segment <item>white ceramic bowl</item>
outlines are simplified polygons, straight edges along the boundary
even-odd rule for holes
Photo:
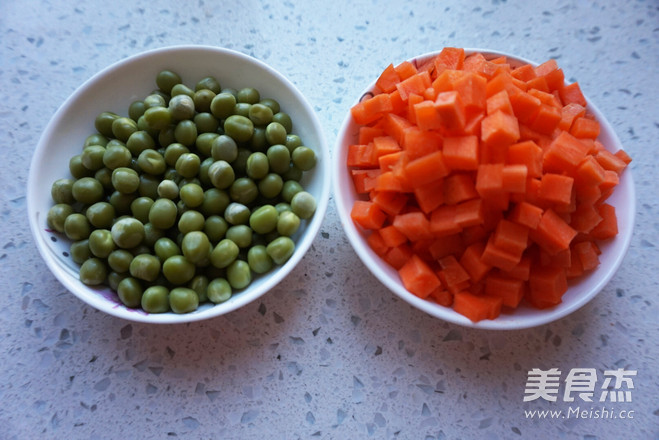
[[[331,168],[328,150],[319,121],[310,104],[296,87],[282,75],[264,63],[241,53],[221,48],[204,46],[177,46],[153,50],[124,59],[104,69],[79,87],[59,108],[41,136],[31,164],[27,193],[29,222],[37,246],[48,267],[65,287],[86,303],[108,314],[130,320],[151,323],[180,323],[200,320],[225,314],[249,303],[267,292],[283,279],[300,261],[312,243],[323,221],[329,198]],[[46,224],[46,214],[53,203],[50,194],[50,187],[57,178],[69,177],[68,160],[81,151],[85,138],[94,132],[94,119],[101,111],[111,111],[127,116],[128,106],[133,100],[142,99],[156,89],[155,80],[157,73],[165,68],[176,71],[187,85],[193,87],[196,82],[206,76],[215,76],[223,87],[256,87],[264,98],[274,98],[280,103],[282,110],[291,116],[295,131],[305,144],[316,151],[317,166],[305,175],[302,184],[317,200],[317,209],[312,219],[303,222],[295,237],[296,251],[285,264],[264,275],[257,276],[247,288],[234,294],[228,301],[218,305],[204,304],[195,312],[186,314],[150,314],[123,306],[114,292],[107,288],[92,288],[81,283],[78,278],[78,267],[67,255],[70,243],[64,235],[49,231]]]
[[[615,206],[618,219],[619,234],[613,239],[601,244],[600,264],[592,273],[571,283],[560,304],[550,309],[539,310],[523,304],[512,313],[503,312],[496,320],[485,320],[475,323],[451,309],[417,297],[404,288],[396,271],[373,252],[366,241],[366,237],[350,218],[351,207],[358,196],[355,191],[346,162],[348,145],[357,142],[358,127],[348,112],[339,132],[333,155],[333,181],[334,193],[340,219],[349,240],[360,259],[381,283],[406,302],[435,317],[454,323],[469,327],[503,330],[528,328],[552,322],[577,310],[597,295],[610,280],[620,266],[630,244],[633,229],[635,212],[635,191],[630,169],[625,170],[616,189],[607,202]],[[590,100],[587,108],[601,124],[600,140],[613,152],[622,147],[611,125]],[[465,49],[467,54],[480,52],[490,59],[505,55],[513,67],[523,64],[538,64],[506,53],[483,49]],[[439,53],[434,51],[409,60],[422,62]],[[354,102],[375,87],[375,79]]]

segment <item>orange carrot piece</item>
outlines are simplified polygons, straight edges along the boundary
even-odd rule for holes
[[[396,83],[400,82],[400,78],[392,63],[391,65],[387,66],[376,81],[376,86],[381,90],[386,93],[390,93],[396,89]]]
[[[458,131],[464,128],[466,121],[466,116],[465,109],[460,96],[457,91],[447,91],[438,94],[434,104],[435,108],[441,119],[445,128],[450,131]]]
[[[566,172],[571,175],[585,157],[588,151],[587,147],[572,135],[567,132],[561,132],[546,149],[543,156],[543,167],[545,172],[554,172],[561,173]]]
[[[348,146],[347,166],[351,167],[366,168],[376,168],[378,164],[373,145],[374,144],[370,143],[365,145],[359,144],[352,144]]]
[[[405,167],[404,171],[409,181],[413,188],[424,185],[437,180],[449,174],[450,171],[446,165],[443,158],[443,154],[440,150],[436,152],[420,157],[409,162]]]
[[[542,159],[543,153],[541,148],[534,141],[524,141],[511,145],[508,149],[506,155],[506,164],[519,164],[527,166],[527,175],[530,177],[541,177],[542,173]]]
[[[397,152],[384,155],[378,157],[378,164],[381,171],[391,171],[393,167],[397,164],[401,157],[402,151]]]
[[[367,236],[366,240],[369,246],[378,256],[383,257],[389,249],[386,245],[378,229],[370,231],[372,232]]]
[[[546,173],[541,177],[540,191],[539,196],[548,202],[566,205],[570,204],[573,189],[574,179],[571,177],[560,174],[550,173]]]
[[[595,226],[590,232],[590,236],[599,240],[604,240],[612,238],[616,236],[618,232],[617,219],[615,209],[616,208],[609,204],[605,203],[598,207],[598,214],[602,217],[602,221]]]
[[[614,157],[615,156],[623,162],[628,165],[632,162],[632,159],[630,155],[625,151],[621,149],[620,149],[614,153]]]
[[[400,96],[403,101],[407,101],[408,97],[412,94],[423,95],[423,92],[431,85],[430,74],[425,70],[424,72],[416,73],[397,83],[396,88],[400,94]]]
[[[510,193],[523,193],[526,191],[528,171],[527,165],[521,164],[512,164],[503,166],[502,184],[503,190]]]
[[[456,312],[462,314],[473,322],[478,322],[487,319],[493,320],[500,315],[502,300],[500,297],[495,297],[487,295],[475,295],[467,291],[462,291],[454,294],[453,307]]]
[[[460,225],[456,223],[455,219],[456,213],[456,205],[441,205],[430,213],[430,230],[435,237],[441,237],[459,233],[462,229]]]
[[[379,230],[381,236],[384,242],[387,247],[392,248],[400,245],[406,242],[407,238],[393,225],[388,225]]]
[[[401,81],[402,81],[418,73],[418,71],[415,66],[410,61],[404,61],[394,67],[394,69],[398,75]]]
[[[406,115],[408,119],[411,123],[415,125],[417,124],[416,113],[414,107],[415,105],[424,101],[424,96],[417,94],[411,93],[407,100],[407,111]]]
[[[547,209],[543,214],[539,223],[535,229],[530,231],[529,237],[552,256],[560,251],[567,249],[577,233],[570,225],[551,209]]]
[[[409,197],[407,194],[395,191],[377,191],[371,197],[371,201],[377,205],[380,209],[390,216],[394,216],[400,213],[407,204]]]
[[[624,161],[616,156],[608,150],[600,150],[595,154],[595,158],[602,167],[606,170],[614,171],[618,175],[622,174],[627,165]]]
[[[599,264],[599,256],[600,252],[598,247],[596,243],[591,241],[582,241],[584,242],[575,243],[574,249],[581,263],[583,270],[587,271],[595,269]]]
[[[514,111],[507,91],[503,90],[487,98],[486,107],[486,111],[488,115],[492,114],[499,110],[507,114],[514,115]]]
[[[458,255],[463,252],[465,246],[461,234],[458,233],[433,240],[428,249],[433,260],[437,261],[450,255]]]
[[[523,255],[520,261],[516,266],[509,270],[504,271],[500,271],[502,275],[511,278],[518,279],[524,281],[528,281],[529,279],[532,260],[528,255]]]
[[[370,230],[380,229],[386,219],[385,213],[374,203],[370,201],[357,200],[353,205],[351,212],[351,218],[355,223],[365,229]]]
[[[485,279],[485,295],[501,298],[503,306],[513,308],[517,308],[524,296],[525,290],[525,284],[523,280],[505,277],[500,275],[490,274]]]
[[[572,125],[570,129],[570,133],[577,138],[595,139],[599,136],[600,130],[600,124],[595,120],[590,118],[584,117],[579,117],[574,120]]]
[[[525,201],[520,202],[515,204],[509,213],[508,220],[529,228],[530,229],[536,229],[543,215],[543,210],[539,207]]]
[[[478,197],[478,194],[475,188],[473,178],[471,175],[463,173],[454,173],[447,176],[444,180],[443,186],[444,198],[444,202],[447,204],[455,204]]]
[[[494,244],[494,236],[492,235],[487,242],[481,258],[483,262],[491,266],[499,268],[503,270],[511,270],[521,262],[521,254],[516,254],[512,252],[502,249]]]
[[[483,77],[475,73],[468,73],[457,80],[454,84],[454,89],[460,97],[466,111],[470,111],[476,109],[485,109],[486,105],[486,88],[487,80]]]
[[[578,232],[584,233],[588,233],[603,220],[599,213],[597,208],[593,204],[587,203],[578,203],[575,212],[572,213],[570,222],[570,226]]]
[[[409,245],[405,244],[401,244],[401,245],[388,249],[382,258],[395,269],[398,270],[406,264],[410,259],[414,253],[412,249]]]
[[[503,174],[504,164],[481,164],[478,168],[475,187],[480,196],[485,199],[492,200],[503,193]]]
[[[418,205],[424,213],[428,214],[444,203],[443,179],[439,179],[426,184],[414,187],[413,192]]]
[[[582,117],[586,114],[586,108],[576,103],[569,103],[561,108],[561,120],[556,128],[558,128],[564,131],[570,131],[570,130],[575,119]]]
[[[428,100],[426,100],[418,103],[413,106],[413,112],[411,113],[414,117],[415,122],[418,128],[422,130],[439,130],[442,126],[442,119],[437,111],[433,102]]]
[[[354,187],[357,194],[365,194],[370,192],[374,188],[376,177],[382,172],[378,169],[368,169],[364,170],[360,169],[352,169],[351,174],[353,182]]]
[[[527,124],[535,115],[539,109],[542,103],[538,98],[526,92],[520,92],[509,96],[510,101],[515,115],[521,123]]]
[[[508,146],[514,143],[518,140],[520,135],[519,130],[519,126],[517,118],[499,110],[485,117],[481,123],[481,139],[486,143],[498,147]]]
[[[559,89],[559,92],[562,102],[566,105],[570,103],[575,103],[584,107],[588,106],[585,98],[578,83],[579,82],[575,82],[564,86]]]
[[[478,138],[473,135],[468,136],[450,137],[444,137],[443,147],[444,159],[449,168],[456,170],[477,170],[479,162],[479,153]]]
[[[418,255],[413,254],[411,258],[398,270],[401,280],[406,289],[417,296],[424,299],[428,297],[432,291],[441,286],[441,282],[434,272],[430,268]]]
[[[505,219],[501,219],[498,223],[493,235],[493,239],[492,244],[498,248],[521,258],[521,255],[527,247],[529,229],[526,227]]]
[[[441,269],[438,273],[440,279],[445,287],[451,287],[456,286],[470,280],[470,276],[458,261],[452,254],[439,259],[439,264]]]
[[[382,127],[385,133],[393,137],[398,143],[402,145],[403,140],[406,130],[414,125],[406,118],[402,116],[392,113],[387,113],[382,119]]]
[[[479,241],[468,246],[463,253],[459,260],[460,264],[464,267],[473,282],[476,283],[483,279],[488,272],[492,269],[492,266],[484,262],[481,257],[485,249],[485,242]]]
[[[524,82],[528,81],[536,77],[535,68],[530,64],[524,64],[512,70],[511,75],[515,78]]]
[[[368,124],[375,121],[380,118],[386,113],[392,110],[393,108],[390,96],[384,93],[382,94],[378,94],[370,98],[368,98],[354,105],[351,109],[351,113],[355,122],[358,124]]]
[[[452,306],[453,302],[453,294],[446,290],[442,288],[437,288],[428,296],[442,306],[448,307]]]
[[[399,177],[395,175],[393,171],[387,171],[383,172],[375,178],[373,189],[379,192],[384,191],[390,191],[403,192],[405,189],[404,184]]]
[[[463,48],[444,47],[434,59],[434,65],[437,75],[448,69],[453,70],[462,70],[465,58],[465,52]]]
[[[562,114],[559,108],[542,103],[540,106],[535,115],[530,122],[530,128],[539,133],[549,135],[555,130],[561,120]]]
[[[401,150],[401,148],[397,141],[391,136],[378,136],[373,139],[374,155],[378,158],[384,155],[395,153]]]
[[[410,212],[402,213],[395,216],[392,224],[403,234],[412,242],[429,239],[433,238],[430,222],[424,213],[419,211],[412,211]]]
[[[575,172],[575,186],[577,190],[584,188],[600,185],[605,179],[605,170],[593,155],[587,155],[578,166]]]
[[[440,134],[436,132],[421,130],[418,126],[413,126],[404,131],[401,145],[406,152],[409,159],[411,160],[425,156],[440,150],[442,143],[442,138]]]
[[[483,224],[484,222],[483,203],[481,198],[474,199],[465,201],[456,205],[454,220],[462,229]]]
[[[568,289],[566,273],[566,269],[549,266],[536,266],[531,269],[529,280],[529,290],[527,291],[526,298],[534,307],[542,309],[548,308],[556,305],[560,303],[563,295]]]
[[[375,137],[381,136],[385,133],[381,128],[373,126],[363,125],[359,127],[359,135],[358,144],[365,144],[372,142]]]

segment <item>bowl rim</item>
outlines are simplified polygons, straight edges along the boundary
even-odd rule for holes
[[[27,184],[27,207],[28,221],[32,236],[40,255],[51,272],[64,287],[85,303],[104,313],[130,321],[157,324],[178,324],[204,320],[229,313],[250,303],[272,290],[297,266],[311,246],[320,229],[328,207],[331,191],[331,158],[322,126],[316,113],[309,101],[292,81],[268,64],[254,57],[232,49],[209,45],[180,44],[160,47],[133,54],[115,61],[95,73],[74,90],[58,107],[42,131],[30,162]],[[101,292],[111,292],[110,288],[85,286],[65,274],[68,269],[61,266],[53,252],[45,243],[46,239],[41,234],[43,219],[39,219],[34,193],[44,188],[37,188],[38,178],[35,174],[36,165],[43,160],[46,141],[55,135],[55,130],[76,101],[85,97],[95,85],[108,76],[135,62],[144,62],[148,59],[166,54],[173,54],[193,51],[237,59],[255,66],[264,71],[287,87],[291,95],[300,105],[300,112],[307,114],[312,126],[309,130],[319,139],[315,149],[318,160],[314,172],[318,174],[318,184],[320,191],[316,198],[316,210],[313,217],[305,226],[304,231],[296,241],[296,250],[287,262],[267,275],[267,279],[254,290],[243,290],[230,302],[218,304],[191,313],[179,314],[170,311],[162,314],[148,314],[140,309],[129,309],[120,304],[115,304],[104,295],[90,295],[80,291],[81,288]]]
[[[515,314],[503,315],[493,320],[485,320],[474,322],[459,314],[449,307],[445,307],[417,297],[403,287],[399,280],[395,280],[379,266],[387,264],[372,251],[365,241],[362,231],[358,229],[344,209],[348,197],[342,189],[340,177],[345,166],[341,152],[347,146],[341,142],[351,135],[347,132],[355,126],[349,110],[341,123],[333,151],[333,185],[334,199],[342,226],[351,245],[361,261],[381,283],[398,297],[414,307],[436,318],[469,328],[506,331],[527,329],[551,323],[567,316],[584,306],[600,293],[618,271],[628,251],[633,234],[636,211],[636,194],[631,169],[626,169],[620,181],[626,184],[629,198],[627,211],[618,214],[619,218],[623,215],[629,228],[615,238],[621,240],[620,251],[615,257],[609,269],[585,295],[580,295],[568,304],[564,302],[552,308],[539,311],[540,315],[515,319]],[[464,48],[466,55],[481,53],[488,59],[504,56],[516,64],[530,64],[536,67],[540,64],[525,58],[502,51],[483,48]],[[622,145],[613,127],[593,102],[586,96],[588,111],[593,114],[611,137],[612,144],[618,147]],[[439,54],[441,50],[427,52],[406,60],[415,63],[426,60]],[[376,78],[367,85],[359,96],[351,103],[350,108],[375,88]]]

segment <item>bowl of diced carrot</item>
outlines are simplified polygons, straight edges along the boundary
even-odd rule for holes
[[[617,272],[629,247],[634,223],[635,200],[633,180],[628,165],[632,158],[625,152],[610,123],[584,95],[578,82],[569,82],[555,60],[536,63],[500,52],[449,47],[408,60],[389,64],[351,107],[339,133],[334,153],[334,192],[340,220],[357,255],[378,280],[403,300],[437,318],[465,326],[490,329],[522,329],[549,323],[576,311],[599,293]]]

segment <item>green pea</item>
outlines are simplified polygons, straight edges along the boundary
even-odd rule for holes
[[[166,169],[167,165],[164,158],[162,154],[155,150],[151,149],[146,149],[140,153],[137,162],[141,169],[146,173],[153,175],[159,175],[164,173]]]
[[[190,88],[184,84],[180,83],[173,86],[170,93],[171,97],[174,97],[180,95],[186,95],[192,98],[194,95],[194,91]]]
[[[161,265],[160,261],[156,256],[148,254],[139,254],[134,257],[131,262],[129,267],[129,271],[132,277],[146,281],[155,281],[160,273]]]
[[[89,205],[102,200],[105,192],[101,183],[97,180],[91,177],[82,177],[74,182],[72,186],[72,194],[76,201]]]
[[[168,70],[163,70],[157,74],[156,79],[156,83],[159,89],[165,93],[170,94],[173,87],[178,84],[182,83],[181,77],[176,73],[172,71]]]
[[[230,239],[226,238],[220,241],[212,250],[210,256],[210,260],[212,265],[218,268],[225,268],[231,264],[237,257],[240,251],[238,245]]]
[[[249,114],[249,118],[255,125],[260,126],[264,126],[271,122],[274,113],[271,108],[263,104],[255,103],[250,106]]]
[[[145,97],[143,101],[145,109],[156,107],[161,107],[166,105],[166,101],[164,96],[160,93],[154,92]]]
[[[205,275],[197,275],[192,279],[188,285],[188,287],[196,292],[200,303],[203,303],[207,301],[207,291],[209,284],[209,278]]]
[[[111,232],[106,229],[94,229],[89,236],[89,248],[93,255],[99,258],[107,258],[111,252],[115,250],[115,244],[112,238]]]
[[[193,153],[185,153],[180,155],[175,164],[175,168],[179,175],[185,178],[191,178],[197,175],[201,162],[199,156]]]
[[[198,91],[209,90],[216,94],[221,92],[221,86],[219,82],[216,78],[211,76],[207,76],[198,81],[195,86],[195,90]]]
[[[202,204],[199,208],[200,212],[206,216],[217,215],[222,214],[230,202],[230,197],[226,191],[215,188],[209,188],[204,193],[204,199]]]
[[[281,175],[284,180],[292,180],[297,181],[299,182],[303,176],[303,171],[294,165],[292,163],[291,165],[287,171]]]
[[[72,189],[74,180],[67,178],[62,178],[57,180],[52,184],[51,189],[51,196],[54,202],[57,203],[72,204],[75,200],[72,193]]]
[[[169,102],[168,108],[171,115],[174,120],[178,121],[189,120],[193,118],[195,114],[195,106],[193,98],[185,94],[181,94],[172,97]]]
[[[75,179],[79,179],[83,177],[87,177],[93,175],[93,171],[86,168],[82,163],[82,159],[80,153],[71,157],[69,161],[69,170],[71,174]]]
[[[267,140],[270,145],[283,144],[286,142],[287,132],[286,128],[281,123],[277,122],[270,122],[266,127],[265,135]]]
[[[154,245],[154,251],[157,257],[162,261],[166,261],[169,257],[177,255],[182,255],[181,250],[177,244],[171,239],[167,237],[162,237],[157,240]]]
[[[174,135],[176,142],[180,143],[186,146],[191,146],[195,144],[198,133],[197,128],[194,122],[190,120],[184,120],[179,122],[176,126],[174,131]]]
[[[117,288],[117,293],[120,300],[126,307],[133,308],[141,306],[141,301],[143,294],[143,288],[139,280],[130,276],[123,279],[119,284]]]
[[[84,167],[90,170],[95,171],[103,167],[103,158],[105,151],[105,147],[98,145],[92,145],[84,148],[81,154],[81,161]]]
[[[148,223],[148,215],[154,201],[151,197],[144,197],[139,197],[134,200],[133,201],[130,206],[131,212],[134,217],[144,224]]]
[[[205,112],[195,114],[193,121],[197,128],[198,133],[202,134],[207,133],[217,134],[216,132],[220,125],[220,121],[216,118],[211,113]]]
[[[292,198],[290,202],[292,210],[296,214],[302,219],[308,219],[312,217],[316,209],[316,200],[311,194],[306,191],[298,191]]]
[[[254,152],[249,156],[247,160],[246,167],[247,176],[251,178],[256,180],[264,178],[268,174],[269,170],[269,162],[268,158],[265,153],[259,152]]]
[[[88,239],[84,239],[73,242],[70,247],[70,251],[71,257],[74,262],[78,264],[82,264],[93,256],[89,247],[89,243]]]
[[[290,153],[286,146],[281,144],[277,144],[269,147],[266,153],[269,163],[270,169],[274,172],[280,174],[285,173],[289,169],[290,165],[291,158]]]
[[[254,273],[261,274],[268,272],[273,266],[273,260],[268,254],[265,246],[261,245],[255,245],[250,248],[247,255],[247,259],[249,266]]]
[[[196,137],[195,146],[198,153],[203,156],[212,156],[212,147],[213,143],[220,135],[216,131],[217,127],[211,132],[202,132],[200,129],[200,134]],[[195,124],[196,122],[199,128],[199,125],[195,119]]]
[[[112,129],[113,122],[120,117],[116,113],[108,112],[101,112],[95,119],[94,125],[97,131],[104,136],[109,137],[114,137]]]
[[[126,142],[126,146],[133,156],[139,156],[140,153],[146,150],[153,149],[156,147],[156,143],[153,137],[146,131],[142,130],[139,130],[132,133]]]
[[[251,151],[265,152],[270,145],[267,140],[265,134],[265,127],[261,126],[255,126],[254,131],[252,137],[249,142],[248,147]]]
[[[112,270],[117,273],[125,273],[129,271],[131,261],[134,257],[132,253],[124,249],[115,249],[108,255],[107,260],[108,264]]]
[[[258,103],[260,99],[260,94],[258,90],[252,87],[246,87],[238,90],[237,95],[237,101],[242,103],[246,103],[253,104]]]
[[[112,238],[117,246],[124,249],[129,249],[134,248],[141,244],[144,239],[144,225],[137,219],[129,217],[124,217],[115,222],[111,229]]]
[[[224,212],[224,219],[232,225],[247,224],[249,220],[250,216],[250,209],[243,204],[235,202],[231,202],[227,207]]]
[[[290,203],[295,195],[299,192],[304,190],[302,186],[296,181],[292,180],[288,180],[284,182],[283,187],[281,193],[282,197],[285,202]]]
[[[161,147],[165,148],[171,144],[175,142],[174,131],[174,127],[170,125],[170,126],[160,130],[158,134],[158,143]]]
[[[189,148],[179,143],[175,142],[168,145],[165,150],[164,156],[166,164],[171,167],[175,167],[176,164],[181,155],[185,154],[190,152]]]
[[[232,93],[221,92],[215,96],[211,102],[210,107],[211,112],[216,118],[221,119],[225,119],[231,115],[234,108],[236,104],[236,98]]]
[[[215,162],[212,157],[208,157],[202,161],[200,165],[199,173],[198,174],[198,178],[200,182],[203,187],[211,187],[212,185],[209,175],[209,170],[211,165]]]
[[[143,242],[143,244],[150,248],[154,246],[158,239],[163,238],[166,232],[153,226],[150,222],[144,223],[144,232],[145,236]]]
[[[184,287],[176,287],[169,292],[169,299],[170,307],[173,312],[178,314],[189,313],[196,310],[199,304],[199,299],[197,293],[192,289]]]
[[[258,197],[259,193],[258,188],[253,180],[248,177],[242,177],[235,180],[231,185],[229,189],[229,194],[232,200],[247,205],[254,201]]]
[[[112,136],[124,142],[126,142],[132,133],[138,131],[137,123],[131,119],[127,117],[117,117],[112,123]]]
[[[253,231],[259,234],[268,234],[276,229],[279,215],[276,209],[273,205],[263,205],[257,209],[250,215],[249,224]]]
[[[49,210],[47,214],[47,223],[48,227],[60,233],[64,233],[64,226],[66,218],[70,215],[74,213],[73,207],[71,205],[63,203],[59,203],[52,206]]]
[[[291,153],[298,147],[302,145],[302,141],[301,139],[298,135],[294,134],[287,134],[285,144]]]
[[[93,145],[99,145],[105,147],[109,141],[110,140],[106,137],[99,133],[96,133],[89,135],[85,140],[83,144],[83,148]]]
[[[212,101],[218,93],[208,88],[204,88],[195,91],[193,98],[195,108],[197,112],[210,112],[210,106]]]
[[[238,155],[238,147],[234,139],[229,136],[225,135],[220,135],[214,139],[211,145],[211,155],[215,161],[219,161],[221,160],[230,163],[236,159]]]
[[[239,147],[237,152],[237,156],[235,160],[231,164],[234,170],[236,175],[241,176],[246,174],[246,166],[247,160],[249,156],[252,152],[247,148],[243,147]]]
[[[128,116],[134,120],[138,120],[144,113],[146,109],[146,106],[143,100],[135,100],[129,105],[128,110]]]
[[[91,258],[82,263],[79,272],[79,279],[86,285],[93,286],[103,284],[106,280],[108,271],[107,266],[100,258]]]
[[[103,162],[106,167],[112,170],[121,167],[126,167],[130,166],[132,155],[130,151],[126,146],[122,145],[112,145],[106,147],[103,157]]]
[[[229,226],[227,221],[222,217],[218,215],[212,215],[206,218],[204,226],[204,231],[211,242],[212,243],[216,243],[220,241],[224,237]]]
[[[149,222],[153,224],[157,228],[165,230],[171,228],[176,223],[178,211],[175,203],[171,200],[164,198],[156,200],[149,211]]]
[[[292,211],[292,210],[289,203],[284,202],[280,202],[276,204],[275,207],[280,215],[284,212],[288,211]]]
[[[204,194],[204,190],[200,185],[192,183],[183,185],[180,189],[179,194],[181,199],[187,206],[191,208],[195,208],[199,206],[203,203]]]
[[[229,227],[225,235],[227,239],[232,241],[240,248],[248,248],[252,243],[253,236],[253,232],[248,225],[234,225]]]
[[[225,134],[231,137],[238,142],[246,142],[251,138],[254,130],[254,124],[249,118],[239,115],[231,115],[225,119],[224,127]]]
[[[282,177],[278,174],[274,173],[269,173],[258,182],[258,189],[262,196],[271,199],[276,197],[280,194],[283,187],[283,181]]]
[[[141,299],[141,306],[147,313],[164,313],[170,311],[169,300],[169,291],[166,287],[159,285],[155,285],[147,288],[143,293]]]
[[[138,174],[133,168],[121,167],[112,171],[112,184],[115,189],[121,193],[128,194],[136,192],[139,189],[140,179]]]
[[[216,188],[221,189],[225,189],[230,187],[234,183],[235,177],[234,169],[232,167],[229,163],[223,160],[218,160],[212,164],[209,168],[208,172],[209,178],[211,182]]]
[[[109,202],[97,202],[87,208],[85,214],[91,225],[97,228],[110,228],[115,218],[115,209]]]
[[[196,270],[195,265],[189,261],[182,255],[173,255],[166,259],[162,265],[162,273],[169,282],[176,285],[182,285],[187,283],[194,277]]]
[[[122,215],[130,213],[130,205],[135,198],[137,198],[137,194],[123,194],[115,190],[111,195],[109,201],[111,205],[115,208],[116,215]]]
[[[280,236],[269,243],[266,247],[267,252],[274,262],[279,265],[283,264],[293,255],[295,248],[295,244],[291,238],[284,236]]]
[[[287,133],[291,133],[293,130],[293,126],[291,116],[286,113],[280,111],[280,112],[274,114],[273,117],[273,122],[277,122],[281,124],[286,130]]]
[[[297,214],[291,211],[285,211],[280,213],[278,219],[276,228],[278,233],[283,236],[291,236],[299,229],[300,223],[300,219]]]
[[[78,213],[73,213],[66,217],[64,224],[64,232],[67,237],[72,240],[78,240],[87,239],[91,232],[91,226],[89,222],[86,217],[82,214]]]
[[[223,278],[215,278],[208,283],[207,292],[207,296],[210,301],[217,304],[227,301],[232,295],[232,290],[231,286],[227,280]]]
[[[159,183],[157,191],[159,197],[171,200],[176,200],[179,196],[179,187],[174,181],[170,180],[164,180]]]
[[[242,289],[246,287],[251,283],[252,277],[251,271],[250,267],[248,263],[242,260],[236,260],[227,267],[227,280],[233,289]]]
[[[182,234],[186,234],[193,231],[199,231],[203,230],[204,226],[205,220],[204,216],[199,212],[194,210],[186,210],[180,217],[177,225],[179,230]]]
[[[259,103],[268,107],[272,110],[273,114],[279,112],[280,110],[280,104],[275,100],[271,98],[263,98]]]
[[[305,146],[297,146],[293,151],[291,157],[293,164],[297,167],[303,171],[308,171],[314,168],[316,163],[316,157],[315,152],[311,149]]]
[[[112,170],[106,167],[103,167],[95,172],[94,179],[98,180],[101,184],[103,188],[106,193],[113,191],[112,182],[111,183]]]
[[[121,281],[129,276],[127,273],[119,273],[112,271],[111,270],[108,274],[107,278],[106,283],[110,288],[111,289],[116,292]]]

